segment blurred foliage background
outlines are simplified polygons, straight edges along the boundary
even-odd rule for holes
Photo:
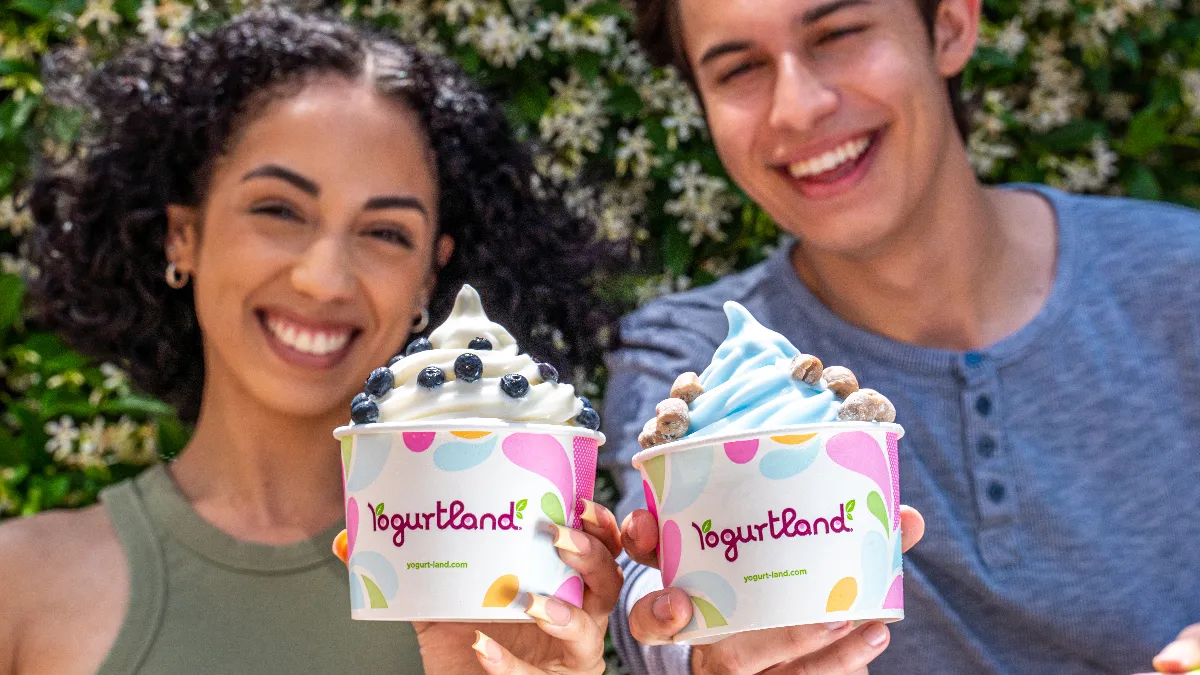
[[[540,174],[563,189],[572,210],[596,221],[604,238],[627,243],[638,263],[609,290],[631,308],[661,294],[702,284],[761,260],[777,243],[776,227],[727,181],[707,137],[700,109],[674,71],[651,68],[632,40],[630,5],[610,0],[390,0],[288,3],[301,10],[330,10],[395,31],[427,48],[450,54],[495,90],[519,132],[536,146]],[[0,518],[92,503],[99,489],[181,449],[188,435],[167,406],[134,392],[118,365],[91,363],[30,321],[24,307],[25,282],[36,273],[21,255],[31,225],[22,194],[39,154],[63,154],[79,124],[78,115],[50,105],[39,78],[39,60],[50,49],[70,45],[87,47],[100,60],[129,40],[181,41],[189,31],[203,30],[252,5],[201,0],[6,0],[0,10],[0,405]],[[1200,192],[1200,0],[986,0],[981,44],[965,78],[965,95],[975,106],[971,161],[985,181],[1041,181],[1072,191],[1128,195],[1198,206]],[[599,363],[583,375],[592,383],[603,380]],[[583,384],[587,393],[603,395],[598,384]]]

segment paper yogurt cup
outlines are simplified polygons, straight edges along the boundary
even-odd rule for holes
[[[582,604],[583,582],[578,574],[561,561],[554,546],[551,523],[580,527],[580,499],[592,499],[598,450],[604,435],[584,428],[543,424],[476,421],[470,423],[450,422],[382,423],[341,427],[333,434],[340,439],[343,468],[352,619],[364,620],[413,621],[533,621],[524,612],[523,592],[554,596],[578,606]]]
[[[883,423],[829,422],[676,441],[638,453],[632,461],[642,474],[647,505],[659,521],[659,559],[664,585],[682,588],[693,600],[693,620],[674,638],[677,643],[704,644],[738,632],[783,626],[866,620],[896,621],[903,618],[902,563],[899,518],[898,442],[904,432],[898,424]]]

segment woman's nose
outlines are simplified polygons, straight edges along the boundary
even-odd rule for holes
[[[296,290],[320,302],[329,302],[347,299],[353,294],[355,286],[355,278],[345,237],[331,233],[313,241],[292,270],[291,280]]]

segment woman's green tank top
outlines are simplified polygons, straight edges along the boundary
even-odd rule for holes
[[[330,545],[341,525],[304,542],[278,547],[238,541],[207,522],[193,510],[161,464],[128,481],[108,488],[100,495],[128,558],[131,591],[128,609],[117,638],[99,671],[100,675],[161,674],[168,675],[213,674],[336,673],[404,675],[423,673],[416,636],[409,623],[351,621],[348,576],[344,565],[331,554]]]

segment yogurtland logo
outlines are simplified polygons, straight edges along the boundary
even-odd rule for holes
[[[522,530],[516,521],[521,520],[528,501],[523,499],[515,502],[510,501],[508,511],[498,514],[487,512],[477,514],[466,510],[463,500],[455,500],[444,506],[442,501],[437,501],[434,511],[386,514],[384,502],[377,505],[366,504],[373,526],[373,531],[394,531],[392,538],[394,546],[398,548],[404,546],[407,531],[422,530]]]
[[[772,509],[768,511],[766,522],[715,530],[710,519],[701,524],[690,523],[698,535],[701,551],[725,545],[724,557],[730,562],[736,561],[739,555],[738,546],[746,543],[764,541],[768,538],[776,540],[787,537],[800,537],[824,534],[838,534],[854,531],[845,521],[853,519],[855,500],[839,505],[839,513],[829,518],[819,517],[812,520],[797,517],[797,511],[790,507],[786,508],[777,516]]]

